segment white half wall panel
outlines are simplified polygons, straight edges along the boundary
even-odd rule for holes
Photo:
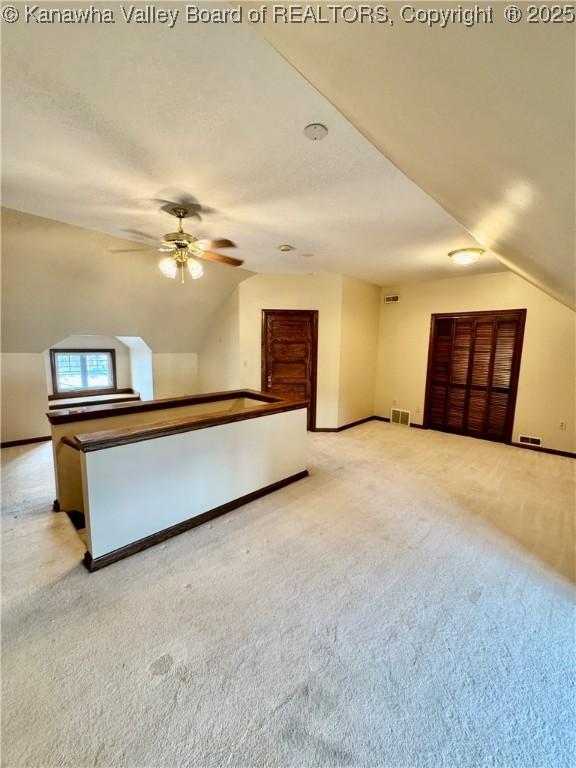
[[[95,559],[122,547],[306,470],[306,408],[259,417],[82,454],[84,497],[90,555]]]

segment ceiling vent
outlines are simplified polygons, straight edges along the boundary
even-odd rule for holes
[[[394,294],[396,295],[386,295],[385,298],[385,303],[388,304],[394,303],[398,303],[400,298],[398,294]]]
[[[542,440],[540,437],[537,437],[525,435],[519,435],[519,442],[523,444],[531,445],[536,446],[541,446]]]
[[[390,422],[396,424],[406,426],[410,426],[410,411],[396,408],[392,408],[391,413]]]

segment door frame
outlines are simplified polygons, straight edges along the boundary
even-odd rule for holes
[[[266,347],[266,319],[269,314],[279,313],[291,315],[303,315],[308,316],[311,320],[312,337],[311,352],[311,397],[309,403],[308,410],[307,429],[314,432],[316,428],[317,394],[317,372],[318,350],[318,322],[319,314],[318,310],[301,310],[276,308],[274,309],[262,309],[261,336],[261,391],[266,392],[268,371],[267,370]]]
[[[519,318],[519,328],[512,362],[509,395],[509,403],[504,438],[501,442],[508,444],[512,443],[514,421],[521,360],[522,356],[525,324],[527,311],[525,307],[516,309],[471,311],[465,312],[444,312],[431,314],[428,356],[426,380],[424,415],[423,426],[427,429],[436,429],[430,426],[432,372],[433,354],[435,339],[436,320],[443,319],[452,319],[467,318],[474,319],[488,315],[502,317],[513,315]],[[466,434],[465,436],[491,440],[493,438]],[[440,431],[453,432],[447,429]],[[455,434],[462,434],[460,431]]]

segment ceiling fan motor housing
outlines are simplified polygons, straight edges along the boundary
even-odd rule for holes
[[[196,242],[197,238],[187,233],[183,232],[176,232],[167,234],[163,238],[164,242],[173,243],[181,247],[185,247]]]

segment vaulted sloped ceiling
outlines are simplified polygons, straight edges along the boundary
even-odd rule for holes
[[[157,251],[133,252],[133,242],[2,207],[2,352],[40,352],[71,334],[141,336],[154,352],[184,352],[198,350],[214,313],[239,282],[253,273],[206,262],[204,278],[196,281],[188,280],[183,286],[162,276],[157,268],[158,256]]]
[[[482,244],[496,253],[508,266],[567,304],[574,306],[575,256],[574,209],[575,144],[574,121],[575,95],[575,24],[527,23],[527,3],[520,2],[525,18],[515,25],[504,21],[504,3],[493,3],[495,22],[467,28],[459,24],[433,28],[400,20],[401,3],[388,3],[394,25],[331,23],[270,23],[254,26],[276,49],[353,123],[381,152],[461,223]],[[433,7],[454,8],[459,4],[442,2]],[[431,7],[429,3],[414,3],[419,7]]]

